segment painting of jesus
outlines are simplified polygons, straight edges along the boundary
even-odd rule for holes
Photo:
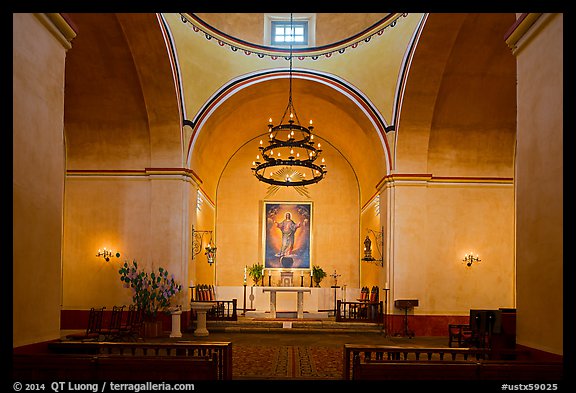
[[[296,203],[286,202],[264,202],[264,264],[266,269],[273,268],[310,269],[311,224],[312,214],[312,204],[307,202],[300,202]]]

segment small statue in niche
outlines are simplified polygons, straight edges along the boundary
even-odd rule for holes
[[[364,259],[372,259],[371,246],[371,240],[370,240],[368,235],[367,235],[364,241]]]

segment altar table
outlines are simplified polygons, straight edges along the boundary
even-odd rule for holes
[[[311,293],[311,289],[307,288],[299,287],[267,287],[262,289],[263,292],[270,292],[270,312],[271,318],[276,318],[276,298],[277,292],[297,292],[297,318],[302,319],[303,317],[303,296],[304,292]]]

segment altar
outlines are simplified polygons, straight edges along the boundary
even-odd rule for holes
[[[337,299],[343,300],[360,298],[360,288],[348,288],[344,286],[336,291],[331,287],[293,286],[271,286],[251,285],[246,287],[240,286],[215,286],[216,298],[221,299],[238,299],[238,309],[240,314],[249,318],[271,318],[270,305],[271,289],[276,290],[276,318],[297,318],[297,290],[303,290],[301,294],[303,301],[303,319],[323,319],[328,318],[334,307],[336,293]],[[292,289],[292,291],[280,291],[280,290]]]
[[[304,318],[303,312],[304,308],[304,293],[311,293],[311,289],[302,287],[266,287],[261,290],[264,292],[270,292],[270,318],[276,318],[277,302],[277,292],[293,292],[297,293],[297,318],[300,319]]]

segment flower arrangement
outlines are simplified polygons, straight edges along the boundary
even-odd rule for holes
[[[324,278],[328,275],[327,274],[320,266],[314,265],[313,264],[312,273],[313,277],[317,287],[321,286],[319,285],[323,278]]]
[[[258,264],[254,264],[250,267],[248,267],[248,272],[249,276],[253,279],[255,285],[258,285],[258,283],[263,277],[264,269],[264,265],[257,263]]]
[[[132,300],[142,312],[145,320],[155,320],[159,310],[168,310],[171,298],[182,290],[182,286],[176,283],[173,274],[168,277],[168,271],[159,266],[157,273],[153,272],[149,273],[139,268],[137,262],[134,260],[130,266],[126,261],[119,271],[120,277],[124,287],[132,289]]]

